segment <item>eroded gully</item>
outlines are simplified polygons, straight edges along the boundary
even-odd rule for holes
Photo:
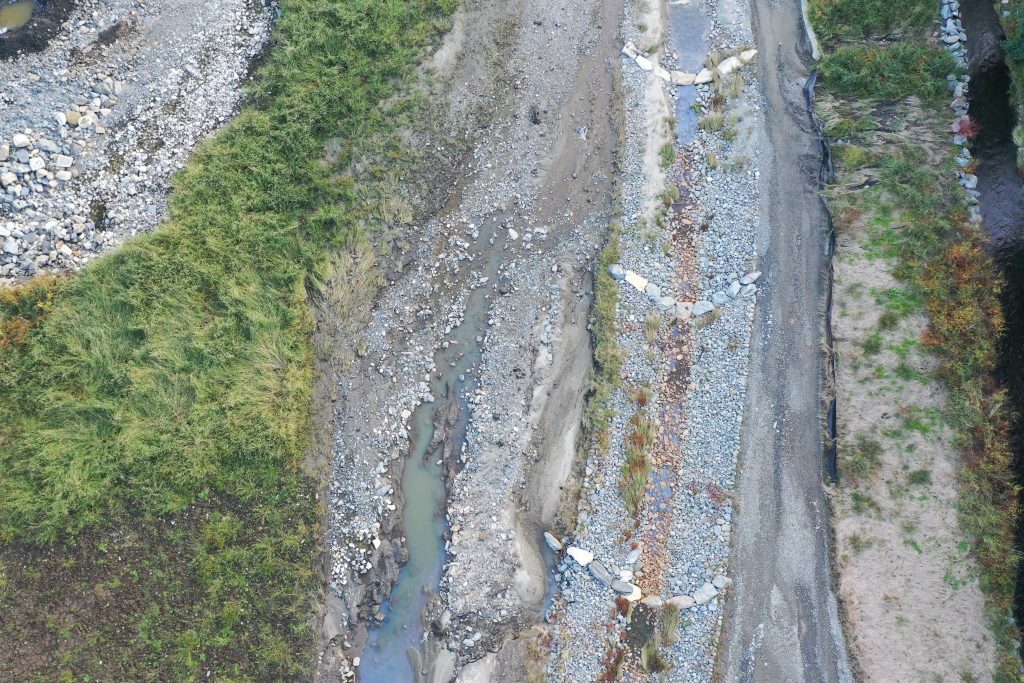
[[[338,382],[331,489],[330,588],[323,638],[353,663],[362,681],[452,680],[470,661],[497,668],[505,639],[539,620],[547,593],[541,531],[555,520],[572,467],[574,446],[590,364],[586,314],[590,296],[590,271],[610,219],[615,134],[611,119],[618,11],[617,0],[587,0],[568,8],[548,0],[467,3],[443,51],[452,54],[446,93],[452,114],[469,102],[489,112],[468,132],[475,140],[444,207],[410,234],[407,263],[382,292],[365,335],[365,353]],[[507,665],[523,667],[513,654]],[[322,668],[321,680],[335,680]]]

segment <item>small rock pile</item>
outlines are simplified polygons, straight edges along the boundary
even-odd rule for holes
[[[959,181],[966,191],[969,204],[969,215],[972,220],[980,220],[980,213],[977,206],[980,194],[977,188],[978,178],[967,169],[973,164],[972,156],[969,146],[972,135],[973,123],[968,113],[969,108],[968,93],[970,77],[967,73],[962,75],[948,74],[947,84],[954,97],[950,105],[956,117],[950,128],[954,144],[961,148],[955,159]],[[943,24],[941,39],[962,69],[967,67],[966,44],[967,37],[960,19],[960,5],[958,0],[943,0],[940,11]]]
[[[669,70],[660,65],[658,61],[648,54],[640,52],[632,41],[628,41],[621,52],[634,61],[644,71],[652,72],[666,83],[679,86],[702,85],[710,83],[717,77],[728,75],[753,59],[757,55],[757,50],[753,49],[744,50],[726,58],[714,68],[702,68],[698,73],[691,73],[678,70]]]
[[[624,567],[596,559],[593,552],[577,546],[565,546],[562,541],[549,532],[545,532],[544,537],[549,547],[556,552],[565,551],[565,557],[573,559],[573,564],[564,558],[558,566],[558,572],[562,576],[574,571],[586,570],[597,583],[632,602],[638,602],[655,609],[668,605],[683,610],[706,605],[732,585],[732,580],[723,574],[717,574],[710,582],[706,582],[690,594],[680,594],[665,598],[654,595],[644,596],[639,586],[632,583],[643,552],[642,547],[634,548],[625,556]]]
[[[617,281],[629,284],[646,296],[662,312],[671,312],[679,321],[686,321],[692,316],[700,317],[739,297],[749,297],[755,295],[757,290],[756,282],[761,275],[761,271],[752,271],[741,276],[736,273],[730,274],[728,286],[724,290],[713,292],[709,300],[702,300],[694,302],[679,301],[669,296],[663,296],[661,287],[631,270],[626,270],[619,264],[612,264],[608,269],[609,274]]]

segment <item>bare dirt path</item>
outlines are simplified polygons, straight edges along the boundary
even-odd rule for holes
[[[759,252],[766,278],[773,283],[759,298],[752,336],[750,380],[740,454],[739,497],[734,550],[735,591],[727,606],[719,670],[727,681],[851,681],[852,677],[836,603],[830,567],[828,509],[822,485],[821,413],[823,308],[826,280],[826,224],[817,189],[818,150],[801,92],[807,73],[798,51],[803,39],[798,0],[754,0],[754,22],[760,58],[759,75],[768,106],[767,135],[772,163],[765,164],[761,178],[762,216]]]

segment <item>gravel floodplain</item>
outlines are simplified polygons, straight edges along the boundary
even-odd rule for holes
[[[711,679],[716,658],[723,597],[731,585],[728,567],[736,460],[747,380],[748,343],[757,287],[762,285],[756,270],[755,237],[759,223],[757,186],[764,106],[749,68],[719,85],[697,86],[694,94],[671,92],[658,75],[624,58],[626,136],[623,156],[621,266],[658,285],[659,294],[698,307],[660,311],[650,295],[622,282],[618,312],[619,343],[625,358],[621,387],[613,395],[615,414],[607,450],[589,453],[576,534],[566,541],[592,552],[602,568],[582,567],[568,556],[558,567],[561,588],[553,615],[556,636],[549,674],[556,681],[596,680],[627,669],[633,679],[644,680],[666,666],[665,680],[700,681]],[[658,434],[652,450],[653,472],[637,517],[625,506],[619,488],[634,416],[640,407],[656,417]],[[702,3],[694,9],[708,19],[705,40],[722,58],[748,47],[752,41],[746,8],[733,3]],[[673,143],[678,123],[668,114],[677,95],[693,98],[702,113],[722,117],[722,123],[683,131],[689,142]],[[623,35],[639,47],[659,42],[659,28],[652,18],[631,5],[623,25]],[[643,598],[627,617],[614,592],[598,578],[603,571],[638,584]],[[646,152],[666,145],[677,145],[677,160],[668,167],[652,165]],[[658,53],[663,67],[672,69],[675,55]],[[644,650],[653,646],[661,662]],[[693,70],[695,65],[678,64],[680,70]],[[669,206],[663,214],[650,207]]]
[[[0,282],[16,281],[39,273],[72,271],[130,237],[154,229],[164,218],[171,176],[182,167],[198,143],[237,113],[252,61],[266,48],[275,7],[241,0],[216,0],[200,3],[164,0],[143,4],[121,0],[82,0],[43,50],[0,62]],[[32,29],[32,24],[0,36],[0,41],[13,41]]]

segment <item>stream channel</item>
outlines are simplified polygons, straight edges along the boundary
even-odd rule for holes
[[[1002,298],[1006,327],[1000,350],[1000,375],[1009,392],[1010,400],[1015,413],[1015,463],[1018,479],[1024,478],[1024,446],[1021,417],[1024,413],[1024,274],[1024,187],[1016,166],[1017,151],[1012,138],[1012,132],[1016,119],[1010,99],[1011,78],[999,43],[1003,36],[992,4],[984,0],[965,0],[962,4],[963,22],[967,35],[970,74],[969,111],[979,129],[973,145],[973,155],[980,163],[977,171],[980,209],[991,244],[992,253],[1005,279]],[[1024,583],[1019,572],[1017,590],[1017,622],[1024,616]],[[1024,544],[1022,525],[1018,519],[1018,547]]]
[[[707,36],[711,26],[711,19],[703,0],[671,0],[668,5],[669,33],[668,39],[672,49],[677,55],[676,68],[686,72],[697,73],[703,68],[707,53]],[[697,89],[693,86],[676,86],[675,116],[676,120],[676,144],[680,149],[691,141],[695,133],[700,113],[697,97]]]
[[[420,648],[424,635],[423,610],[438,588],[445,559],[444,538],[447,532],[445,476],[462,469],[459,460],[465,445],[470,412],[466,398],[475,391],[489,311],[504,254],[505,230],[498,228],[506,216],[498,215],[474,222],[481,227],[480,236],[474,243],[473,264],[478,277],[487,279],[485,283],[472,289],[466,300],[463,322],[448,337],[448,346],[439,348],[434,354],[435,370],[431,382],[431,393],[436,401],[422,404],[412,414],[410,436],[411,445],[402,473],[401,487],[403,503],[402,527],[409,560],[400,570],[389,599],[381,607],[385,615],[381,626],[370,629],[359,667],[360,680],[367,683],[410,681],[418,680],[413,668],[420,659]]]
[[[499,228],[508,216],[502,213],[474,221],[482,227],[473,257],[479,275],[488,278],[487,285],[474,288],[468,297],[463,323],[451,334],[449,347],[438,349],[434,357],[436,371],[430,384],[435,403],[424,403],[413,412],[410,431],[411,447],[402,473],[403,527],[409,561],[400,570],[389,600],[381,607],[385,615],[380,627],[371,628],[360,660],[359,679],[365,683],[413,681],[423,678],[418,669],[425,632],[422,616],[425,607],[436,592],[445,563],[446,493],[444,477],[458,472],[471,412],[465,399],[475,391],[490,308],[503,259],[506,230]],[[703,0],[676,0],[669,3],[670,42],[678,57],[677,68],[695,72],[701,69],[707,54],[707,35],[711,25]],[[676,89],[676,146],[683,147],[693,138],[699,116],[696,87],[679,85]],[[540,616],[548,614],[557,585],[553,578],[559,558],[538,536],[547,569],[547,590]]]

